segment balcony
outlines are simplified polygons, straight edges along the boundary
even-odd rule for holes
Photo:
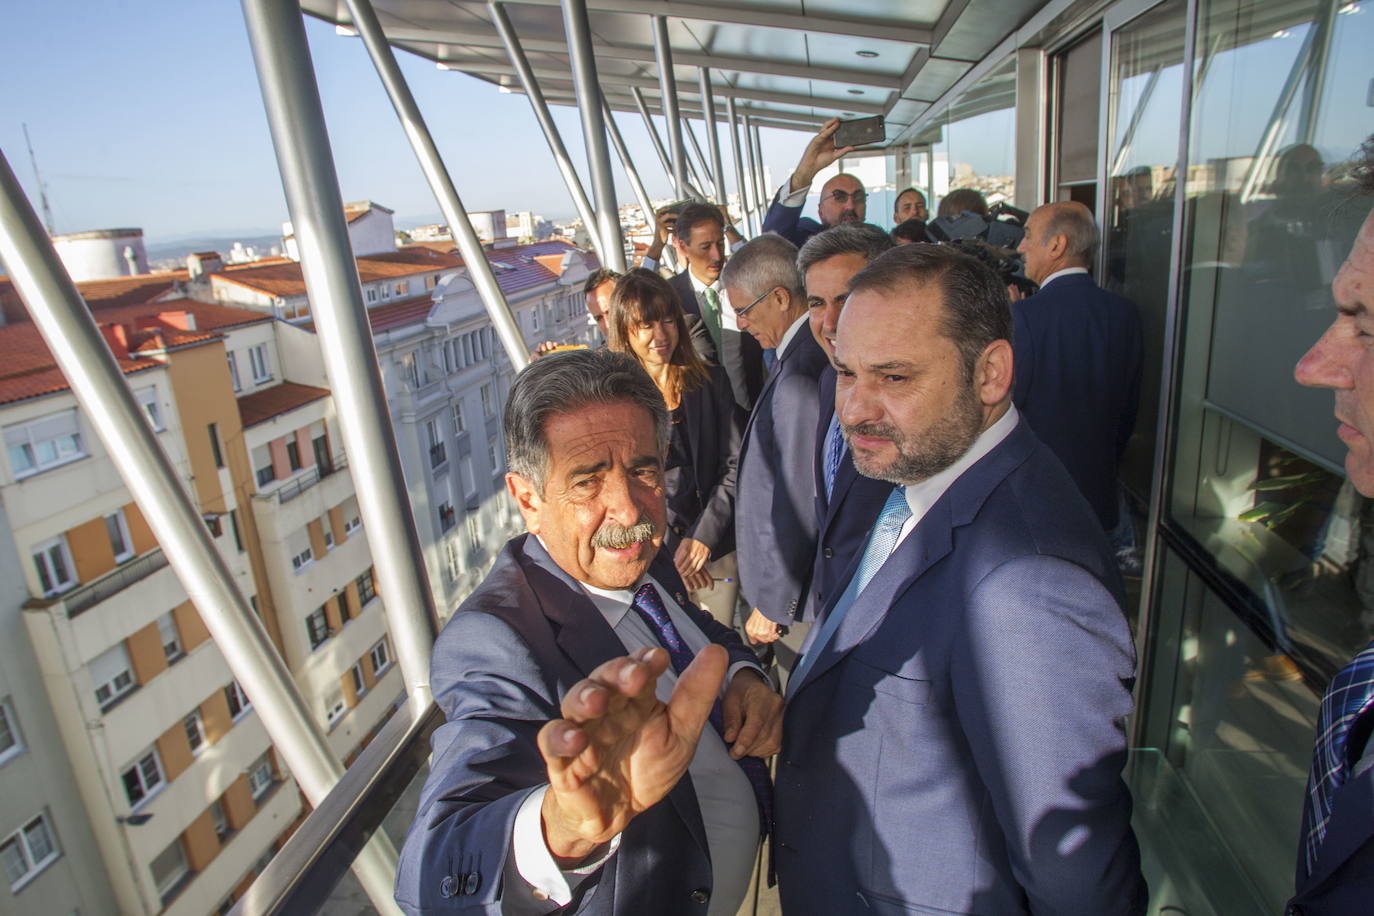
[[[342,451],[333,456],[328,464],[318,464],[291,479],[280,487],[268,493],[255,495],[255,499],[275,499],[279,505],[292,501],[324,479],[348,467],[346,456]]]
[[[90,608],[167,566],[168,562],[162,550],[158,547],[118,567],[102,577],[64,594],[62,599],[66,607],[68,618],[74,618]]]
[[[447,460],[446,451],[446,447],[443,441],[429,446],[429,457],[431,469],[437,468],[444,464]]]

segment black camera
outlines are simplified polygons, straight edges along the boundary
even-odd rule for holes
[[[927,235],[931,242],[949,245],[978,259],[994,269],[1007,285],[1014,286],[1026,296],[1034,294],[1038,289],[1038,285],[1025,276],[1023,258],[1016,249],[1025,233],[1024,224],[1030,214],[1003,202],[991,206],[987,218],[967,210],[956,215],[937,218],[927,225]]]

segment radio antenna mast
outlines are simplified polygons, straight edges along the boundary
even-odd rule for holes
[[[26,123],[22,125],[33,170],[38,186],[45,227],[51,236],[54,232],[54,228],[51,210],[46,190],[46,185],[42,179],[38,169],[35,155]]]

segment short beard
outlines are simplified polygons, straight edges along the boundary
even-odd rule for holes
[[[886,465],[879,465],[874,458],[865,456],[851,445],[851,453],[857,470],[864,476],[903,486],[910,486],[921,482],[948,468],[968,452],[980,433],[983,422],[982,406],[971,385],[965,388],[944,420],[924,432],[919,441],[915,441],[890,424],[870,423],[853,425],[841,424],[847,440],[855,434],[888,439],[896,448],[898,456]]]
[[[642,516],[633,526],[624,526],[609,520],[603,523],[593,535],[590,544],[593,549],[622,549],[639,543],[652,541],[656,533],[656,527],[652,521]]]

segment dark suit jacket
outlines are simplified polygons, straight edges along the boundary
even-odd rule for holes
[[[869,534],[892,488],[891,484],[865,477],[858,472],[852,460],[852,454],[846,447],[839,465],[831,495],[827,498],[824,482],[824,461],[825,441],[834,407],[834,396],[837,376],[833,367],[825,366],[819,384],[820,395],[815,468],[815,484],[818,537],[810,596],[811,616],[824,607],[828,598],[847,582],[841,577],[866,543]]]
[[[1285,910],[1286,916],[1362,916],[1370,911],[1374,895],[1374,765],[1374,742],[1369,742],[1359,763],[1367,768],[1355,774],[1333,794],[1331,815],[1324,840],[1318,850],[1316,870],[1308,876],[1305,863],[1305,840],[1310,828],[1311,804],[1305,804],[1301,831],[1299,835],[1296,892]],[[1374,727],[1374,715],[1367,712],[1351,730],[1351,735],[1367,736]]]
[[[745,412],[752,410],[762,386],[765,373],[761,348],[752,335],[722,327],[721,353],[717,353],[715,345],[705,327],[688,271],[683,270],[668,281],[678,293],[681,305],[688,318],[689,329],[694,346],[703,358],[724,368],[729,378],[736,401]]]
[[[1127,789],[1121,777],[1127,746],[1120,720],[1130,712],[1135,656],[1120,600],[1120,585],[1104,534],[1060,464],[1021,422],[1006,439],[955,481],[876,574],[803,677],[789,686],[777,779],[775,857],[783,911],[791,915],[865,912],[1094,915],[1144,913],[1146,898]]]
[[[736,546],[741,588],[748,602],[777,624],[788,625],[805,612],[817,536],[814,469],[820,373],[829,361],[805,325],[799,328],[773,366],[747,426],[741,452],[736,505]]]
[[[1030,298],[1013,305],[1015,378],[1013,400],[1038,437],[1059,457],[1107,531],[1115,527],[1118,520],[1117,464],[1133,430],[1140,397],[1143,350],[1141,326],[1137,308],[1130,301],[1098,287],[1087,274],[1077,274],[1055,279]]]
[[[825,226],[813,219],[801,216],[802,206],[794,207],[785,206],[778,195],[775,195],[765,216],[762,228],[762,232],[773,232],[792,242],[800,248],[810,237],[824,230]]]
[[[706,385],[683,396],[681,407],[683,416],[681,433],[688,452],[697,488],[694,501],[703,507],[695,518],[672,518],[672,507],[676,500],[669,496],[671,530],[675,540],[690,537],[705,543],[711,550],[712,559],[717,559],[735,550],[734,526],[737,465],[745,417],[735,401],[728,378],[720,366],[709,366],[710,377]],[[671,557],[675,544],[665,544],[664,553]]]
[[[533,790],[547,782],[547,773],[536,745],[536,734],[546,721],[559,716],[559,704],[566,691],[604,661],[626,654],[622,643],[577,583],[555,565],[535,538],[523,535],[508,542],[480,587],[460,607],[435,642],[430,685],[447,721],[434,732],[430,771],[400,857],[395,896],[406,913],[500,913],[503,871],[517,809]],[[659,913],[699,916],[703,908],[691,898],[694,891],[711,889],[711,866],[703,824],[690,777],[684,777],[666,798],[634,819],[623,834],[619,849],[600,871],[587,878],[565,912],[592,914]],[[659,555],[650,571],[674,596],[711,640],[727,647],[732,663],[753,659],[735,634],[689,604],[669,558]]]

